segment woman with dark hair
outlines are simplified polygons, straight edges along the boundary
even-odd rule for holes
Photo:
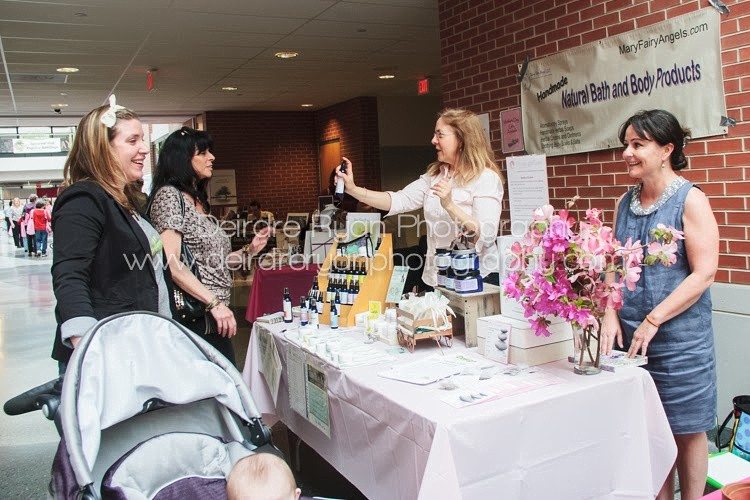
[[[610,353],[615,341],[632,356],[639,352],[648,356],[647,368],[655,382],[678,448],[676,464],[683,499],[695,499],[702,496],[706,479],[708,454],[706,432],[714,427],[717,395],[714,344],[712,325],[710,288],[718,266],[719,237],[717,224],[706,195],[696,186],[677,173],[688,165],[683,149],[689,134],[672,114],[662,109],[638,112],[625,122],[618,133],[625,148],[623,155],[630,177],[640,181],[619,199],[615,212],[615,236],[620,241],[633,240],[648,244],[652,230],[661,224],[684,231],[684,239],[670,243],[676,248],[676,262],[670,266],[645,266],[634,291],[623,289],[623,306],[618,315],[614,310],[607,310],[602,327],[601,351]],[[669,475],[657,498],[674,498],[674,469]]]
[[[145,310],[171,317],[169,293],[169,278],[164,268],[161,240],[154,229],[135,209],[136,192],[135,183],[143,177],[144,160],[149,151],[140,120],[134,112],[116,104],[112,95],[109,105],[96,108],[81,119],[64,170],[65,187],[54,205],[52,224],[55,235],[55,248],[53,253],[52,278],[57,304],[55,313],[58,325],[52,357],[60,362],[61,371],[70,356],[71,349],[97,321],[115,313]],[[137,266],[132,263],[150,261],[151,265]]]
[[[237,326],[233,312],[229,308],[230,290],[233,283],[229,267],[236,267],[249,257],[263,249],[268,239],[269,231],[258,233],[251,243],[236,252],[232,252],[229,238],[210,214],[207,186],[212,175],[214,156],[211,151],[213,143],[208,133],[184,126],[166,139],[160,152],[153,181],[150,217],[161,236],[168,259],[173,280],[177,286],[204,304],[206,313],[203,318],[184,325],[202,336],[234,364],[234,353],[230,338],[236,334]],[[199,278],[192,274],[189,268],[181,263],[181,248],[183,241],[196,260]]]

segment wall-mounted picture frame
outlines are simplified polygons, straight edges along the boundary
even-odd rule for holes
[[[209,200],[212,205],[237,205],[237,197],[235,173],[235,169],[221,169],[219,170],[214,170],[209,185]]]

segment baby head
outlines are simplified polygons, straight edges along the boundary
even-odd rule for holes
[[[298,500],[302,491],[297,487],[291,470],[284,460],[270,453],[257,453],[246,457],[236,463],[229,476],[227,483],[227,492],[228,500]]]

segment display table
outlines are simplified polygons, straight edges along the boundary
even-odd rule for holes
[[[326,364],[330,405],[331,439],[290,408],[286,378],[286,341],[281,330],[294,326],[282,324],[262,325],[272,332],[283,365],[277,407],[259,370],[258,324],[254,325],[243,375],[267,425],[279,419],[361,490],[370,499],[511,499],[654,498],[676,458],[676,446],[651,377],[645,370],[635,368],[592,376],[575,375],[567,361],[542,366],[566,382],[456,410],[439,399],[446,393],[433,385],[420,386],[379,377],[377,373],[388,366],[378,365],[352,368],[342,371]],[[408,362],[435,352],[437,348],[424,344],[412,355],[402,355],[396,363]],[[467,349],[459,342],[454,342],[453,350]]]
[[[283,288],[288,287],[294,305],[299,305],[299,297],[308,294],[314,279],[318,272],[319,266],[311,264],[303,268],[299,266],[285,266],[275,269],[268,269],[256,268],[247,304],[245,317],[248,322],[254,322],[257,317],[266,314],[282,311]]]

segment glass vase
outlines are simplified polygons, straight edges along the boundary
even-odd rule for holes
[[[599,339],[598,331],[595,331],[594,327],[590,326],[589,327],[581,328],[574,327],[574,373],[582,375],[593,375],[601,372],[600,364]]]

